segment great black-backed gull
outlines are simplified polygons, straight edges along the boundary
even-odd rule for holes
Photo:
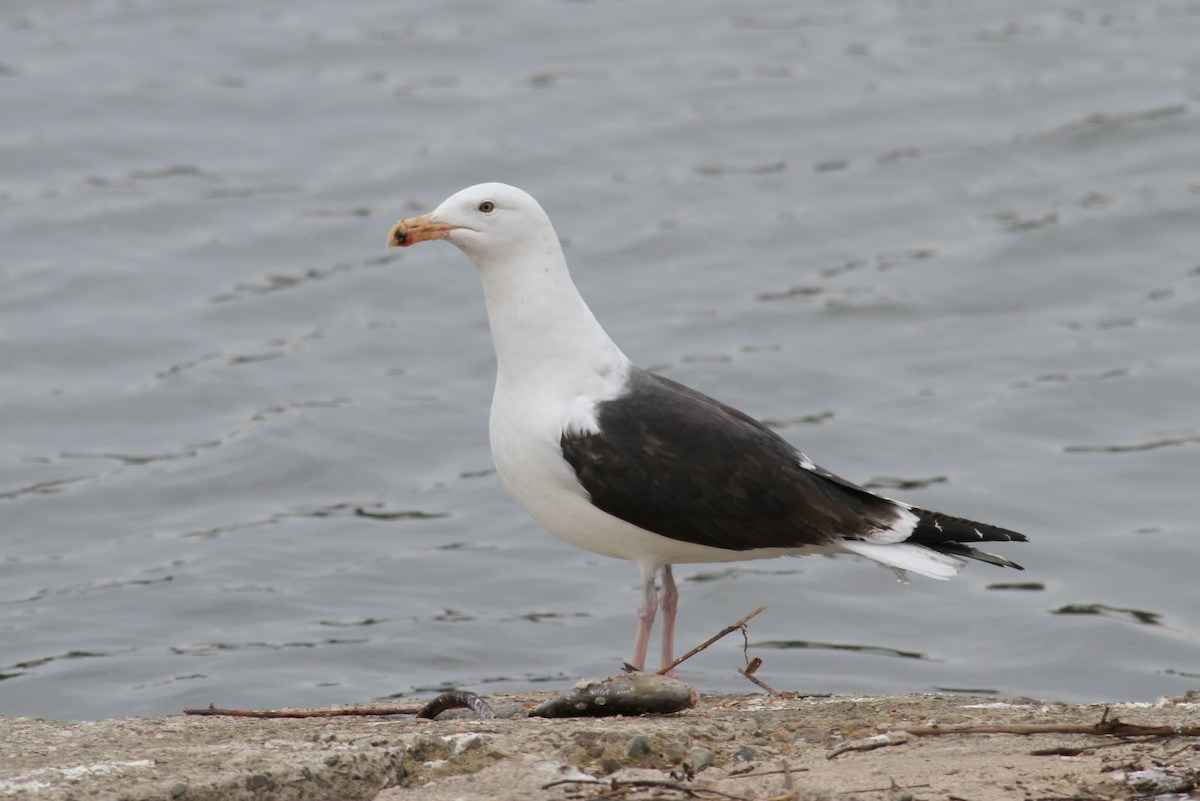
[[[541,525],[568,542],[598,554],[633,561],[639,566],[643,585],[632,664],[643,670],[653,620],[661,607],[662,665],[671,663],[678,594],[671,564],[739,561],[790,555],[853,553],[896,569],[948,580],[965,565],[964,557],[1021,570],[1020,565],[972,546],[983,541],[1027,541],[1019,532],[922,509],[877,495],[814,464],[804,454],[758,421],[697,391],[633,365],[602,328],[572,282],[556,232],[540,204],[524,190],[490,182],[459,191],[428,214],[399,221],[388,236],[393,247],[444,238],[465,252],[481,273],[498,368],[490,419],[490,444],[496,468],[508,492]]]

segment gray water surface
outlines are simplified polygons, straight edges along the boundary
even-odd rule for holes
[[[1028,570],[1024,574],[974,563],[953,582],[900,582],[861,559],[813,559],[681,567],[680,646],[697,643],[765,602],[748,635],[769,685],[804,692],[968,691],[1069,700],[1149,700],[1200,686],[1197,496],[1200,437],[1200,5],[1184,2],[812,2],[240,3],[6,2],[0,23],[0,713],[70,719],[171,712],[197,705],[260,707],[358,702],[460,686],[486,694],[612,674],[632,648],[637,569],[572,548],[537,528],[506,496],[491,468],[485,428],[494,367],[477,275],[461,253],[441,242],[398,252],[383,248],[390,225],[477,181],[504,180],[533,192],[554,219],[581,290],[611,334],[634,360],[763,418],[825,467],[910,502],[1026,531],[1032,543],[997,547]],[[688,662],[682,676],[703,691],[750,691],[737,635]]]

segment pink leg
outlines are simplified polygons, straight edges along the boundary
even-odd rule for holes
[[[640,670],[644,670],[646,654],[651,631],[658,605],[657,593],[655,580],[657,571],[657,567],[650,565],[640,565],[643,582],[643,596],[638,609],[638,617],[639,623],[632,662],[633,666]]]
[[[679,594],[675,583],[670,564],[662,569],[662,591],[659,597],[659,602],[662,609],[662,627],[661,632],[662,650],[661,655],[662,661],[660,667],[665,667],[673,661],[673,648],[674,630]],[[670,675],[675,674],[672,669]]]

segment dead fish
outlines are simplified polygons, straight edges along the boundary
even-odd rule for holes
[[[563,717],[668,714],[694,707],[698,700],[698,693],[694,688],[672,677],[636,671],[624,673],[601,680],[585,680],[576,685],[573,689],[539,705],[528,712],[529,717]]]

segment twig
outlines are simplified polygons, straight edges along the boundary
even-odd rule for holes
[[[1029,753],[1033,756],[1077,756],[1085,754],[1091,755],[1102,749],[1120,747],[1126,745],[1127,741],[1119,739],[1113,742],[1099,743],[1089,745],[1073,746],[1060,746],[1042,749],[1035,749]]]
[[[438,696],[422,707],[410,708],[371,707],[309,708],[266,710],[222,709],[211,704],[206,708],[184,709],[183,714],[199,716],[226,716],[260,718],[301,718],[351,716],[377,716],[410,715],[432,719],[445,710],[462,707],[472,709],[481,719],[494,717],[494,713],[484,700],[474,693],[463,691],[451,691]]]
[[[736,779],[767,776],[770,775],[785,775],[785,781],[788,781],[787,777],[792,773],[809,771],[811,768],[799,766],[794,767],[786,763],[782,763],[782,767],[777,770],[769,770],[756,772],[736,773],[730,773],[727,778],[732,779]]]
[[[744,669],[738,667],[738,672],[750,681],[772,696],[778,696],[781,694]]]
[[[746,668],[737,668],[738,672],[750,681],[771,695],[776,696],[781,694],[753,675],[762,664],[761,658],[756,657],[748,662]]]
[[[1189,750],[1196,750],[1196,746],[1192,744],[1189,744],[1168,754],[1161,758],[1164,761],[1171,760],[1179,754]]]
[[[316,717],[417,715],[422,708],[392,708],[370,707],[322,708],[263,710],[226,709],[218,708],[210,704],[208,708],[184,709],[183,713],[187,715],[208,716],[228,716],[262,718],[303,718]]]
[[[1200,736],[1200,726],[1157,726],[1123,723],[1116,717],[1093,724],[1067,724],[1057,723],[1035,724],[967,724],[916,726],[894,729],[918,736],[953,734],[973,734],[1002,733],[1026,735],[1049,733],[1102,735],[1125,737],[1148,736]]]
[[[1155,738],[1184,736],[1189,737],[1200,736],[1200,726],[1165,726],[1130,724],[1122,722],[1116,717],[1110,717],[1107,708],[1099,722],[1091,724],[1048,723],[1042,724],[966,724],[911,726],[892,729],[883,733],[841,745],[828,753],[827,758],[832,759],[845,752],[868,750],[884,746],[902,744],[909,741],[912,737],[953,734],[1015,734],[1022,735],[1045,734],[1077,734],[1125,738],[1130,737],[1146,737]],[[1060,754],[1066,749],[1056,748],[1033,753],[1037,755]]]
[[[845,743],[833,749],[827,753],[827,759],[831,760],[844,753],[855,751],[866,751],[888,746],[901,745],[911,741],[914,737],[905,730],[895,730],[865,738]]]
[[[892,786],[883,788],[873,788],[837,791],[839,795],[847,794],[868,793],[890,792],[894,793],[905,790],[930,787],[929,783],[906,785],[899,785],[892,778]]]
[[[727,627],[713,637],[679,657],[669,664],[656,672],[660,675],[666,675],[680,664],[711,645],[720,639],[738,629],[742,629],[748,621],[762,612],[766,609],[765,605],[760,607],[737,622]]]

